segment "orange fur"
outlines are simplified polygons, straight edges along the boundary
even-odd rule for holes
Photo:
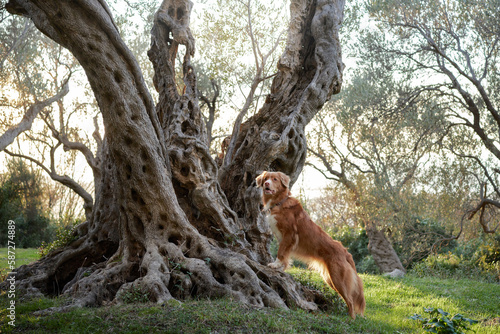
[[[257,186],[263,188],[262,200],[269,224],[279,243],[278,255],[276,261],[268,265],[274,269],[287,269],[291,257],[304,261],[320,273],[327,284],[341,295],[347,304],[350,316],[355,320],[356,314],[364,315],[365,301],[362,282],[357,273],[352,256],[340,242],[333,239],[311,220],[298,200],[290,196],[289,185],[290,177],[280,172],[264,172],[256,178]]]

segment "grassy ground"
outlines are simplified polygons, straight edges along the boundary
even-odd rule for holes
[[[417,278],[410,275],[402,279],[393,279],[372,275],[362,275],[367,303],[365,318],[358,317],[354,322],[347,316],[342,303],[340,309],[327,312],[305,312],[301,310],[259,309],[241,305],[228,299],[216,300],[194,300],[181,303],[172,302],[165,305],[147,304],[133,304],[118,306],[106,306],[98,308],[73,309],[68,312],[43,315],[34,312],[67,303],[63,298],[52,299],[46,298],[28,301],[16,301],[16,328],[8,325],[7,311],[5,307],[9,301],[6,294],[0,295],[0,333],[288,333],[423,333],[418,323],[407,318],[417,312],[426,317],[423,307],[439,307],[452,314],[459,313],[469,318],[479,320],[480,323],[471,327],[478,333],[500,333],[500,284],[484,283],[468,280],[447,280],[431,278]],[[321,280],[318,275],[299,269],[293,269],[289,272],[302,281],[314,286],[322,287]]]
[[[10,250],[15,252],[15,257],[16,265],[14,266],[18,267],[22,265],[31,263],[39,258],[38,253],[38,249],[34,248],[23,249],[21,248],[17,248],[14,250]],[[0,281],[2,281],[7,273],[12,271],[8,269],[8,248],[0,248]]]

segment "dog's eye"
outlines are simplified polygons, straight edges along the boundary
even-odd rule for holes
[[[277,181],[277,178],[272,179],[275,181]]]

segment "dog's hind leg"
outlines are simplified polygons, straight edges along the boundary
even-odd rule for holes
[[[357,281],[354,282],[353,279],[352,269],[349,267],[345,267],[341,265],[326,264],[327,271],[323,275],[325,282],[333,289],[338,292],[347,304],[349,314],[351,318],[356,319],[356,312],[354,304],[353,296],[358,287],[353,284],[357,285]]]

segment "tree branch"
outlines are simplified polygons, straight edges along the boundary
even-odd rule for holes
[[[468,218],[471,219],[476,215],[478,211],[481,211],[479,219],[479,222],[482,227],[484,232],[490,234],[494,234],[500,225],[498,222],[493,230],[489,227],[489,223],[485,220],[484,215],[485,209],[489,206],[493,206],[500,209],[500,202],[490,199],[486,197],[487,187],[487,183],[485,182],[481,185],[480,192],[480,201],[476,207],[472,209],[468,212]]]
[[[51,165],[50,169],[48,168],[42,163],[36,159],[22,154],[14,153],[4,148],[4,152],[10,155],[10,156],[17,157],[28,160],[34,163],[46,172],[53,180],[58,182],[71,189],[77,194],[84,200],[84,207],[86,218],[88,221],[90,218],[93,206],[93,199],[91,195],[79,184],[73,179],[66,175],[60,175],[56,173],[54,165],[54,152],[57,146],[51,149],[50,158],[51,156]]]
[[[8,146],[22,133],[31,129],[32,124],[38,115],[44,108],[48,106],[54,102],[59,100],[69,92],[68,79],[63,85],[61,90],[55,95],[43,101],[40,101],[35,103],[29,107],[20,123],[8,129],[5,133],[0,136],[0,151],[4,150]]]
[[[46,124],[52,132],[52,137],[59,141],[63,146],[64,151],[75,150],[81,152],[84,156],[89,166],[91,167],[94,174],[94,180],[98,180],[101,174],[99,161],[96,158],[91,150],[84,144],[80,142],[70,141],[67,136],[65,127],[62,127],[60,132],[56,129],[48,114],[43,117]],[[100,145],[102,145],[102,140],[98,131],[98,126],[96,118],[94,118],[94,122],[95,130],[93,136],[96,140],[99,149]]]
[[[274,76],[263,77],[263,73],[269,56],[275,52],[281,40],[281,33],[275,42],[272,48],[263,56],[261,52],[252,30],[252,14],[250,6],[252,1],[250,0],[244,5],[247,6],[248,24],[248,33],[251,40],[252,48],[254,56],[256,71],[255,75],[250,88],[250,91],[246,98],[244,106],[238,114],[233,127],[233,132],[223,162],[223,168],[227,168],[230,164],[232,160],[237,140],[242,122],[250,107],[254,99],[255,92],[260,84],[264,81]],[[259,54],[260,56],[260,62],[259,59]]]

